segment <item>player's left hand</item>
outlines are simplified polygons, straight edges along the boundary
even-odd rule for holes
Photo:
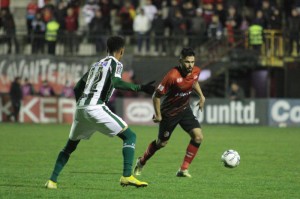
[[[159,123],[162,119],[162,117],[160,116],[153,115],[153,118],[152,119],[154,123]]]
[[[199,111],[200,109],[202,113],[205,101],[205,97],[201,97],[198,103],[197,102],[197,106],[199,106]]]

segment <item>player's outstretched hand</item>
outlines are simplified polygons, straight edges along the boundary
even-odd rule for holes
[[[155,81],[152,81],[146,84],[141,85],[141,91],[142,91],[150,95],[152,95],[153,94],[155,90],[155,86],[153,85]]]

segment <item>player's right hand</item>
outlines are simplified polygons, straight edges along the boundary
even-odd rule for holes
[[[154,123],[159,123],[162,119],[162,117],[160,116],[153,115],[153,118],[152,119]]]
[[[141,85],[141,91],[142,91],[150,95],[152,95],[153,94],[155,90],[155,86],[153,85],[155,82],[156,81],[152,81],[146,84]]]

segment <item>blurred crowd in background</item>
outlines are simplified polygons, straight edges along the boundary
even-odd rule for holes
[[[195,48],[210,40],[219,40],[225,37],[230,45],[235,45],[247,32],[249,36],[249,44],[259,49],[263,41],[263,31],[267,29],[282,31],[288,36],[287,52],[291,55],[294,43],[297,47],[297,55],[300,51],[299,33],[300,29],[300,0],[182,0],[30,0],[26,8],[26,15],[24,19],[26,26],[26,42],[31,44],[32,53],[42,53],[55,54],[56,44],[61,42],[65,48],[65,54],[77,54],[80,43],[84,41],[94,45],[97,53],[105,52],[105,43],[107,35],[119,34],[127,37],[127,42],[135,46],[136,54],[145,55],[165,55],[170,48],[174,52],[185,44]],[[20,42],[16,34],[18,28],[15,24],[14,14],[10,10],[10,0],[1,0],[0,28],[2,32],[1,37],[1,43],[8,46],[6,54],[12,53],[12,45],[15,45],[14,50],[16,54],[20,52]],[[151,45],[154,49],[150,50]]]
[[[9,4],[14,0],[0,0],[0,54],[24,54],[24,45],[30,46],[30,54],[42,54],[57,55],[57,45],[63,46],[64,52],[58,55],[79,55],[80,45],[87,44],[94,46],[94,53],[89,55],[98,55],[106,53],[106,37],[113,35],[123,35],[126,39],[127,47],[134,49],[135,55],[158,56],[177,55],[182,47],[188,45],[196,49],[201,47],[208,52],[207,56],[214,56],[211,48],[202,47],[211,41],[226,41],[226,45],[236,48],[250,48],[258,52],[262,52],[262,46],[268,49],[271,45],[266,43],[266,32],[271,31],[271,35],[281,35],[281,43],[274,43],[273,48],[276,49],[282,42],[284,47],[284,54],[288,56],[299,56],[300,50],[300,0],[27,0],[28,4],[24,8],[24,18],[14,17],[19,14]],[[15,99],[14,109],[19,110],[20,102],[24,96],[30,95],[74,98],[73,86],[70,82],[66,82],[64,87],[59,93],[55,92],[46,79],[35,90],[29,80],[16,77],[10,88],[11,99]],[[226,96],[233,100],[245,98],[243,88],[233,82]],[[112,98],[112,102],[117,97],[135,97],[136,93],[116,93]],[[128,76],[128,81],[135,81],[130,71],[125,72]],[[225,47],[216,44],[216,48]],[[14,116],[17,120],[16,114],[12,114],[8,117]]]

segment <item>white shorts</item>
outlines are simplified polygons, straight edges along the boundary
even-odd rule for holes
[[[93,133],[97,131],[111,137],[116,135],[126,128],[128,126],[125,121],[124,121],[118,116],[112,112],[110,110],[105,104],[101,105],[87,106],[81,107],[77,107],[72,125],[70,132],[69,137],[72,141],[83,139],[89,139]]]

